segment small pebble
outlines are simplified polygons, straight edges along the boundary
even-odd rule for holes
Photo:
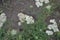
[[[30,8],[33,8],[33,5],[30,5]]]
[[[18,26],[21,26],[21,22],[18,22]]]

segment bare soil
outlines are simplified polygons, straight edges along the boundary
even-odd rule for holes
[[[34,3],[34,0],[12,0],[8,1],[6,4],[5,2],[3,9],[4,7],[4,12],[6,13],[7,17],[7,18],[10,22],[10,23],[9,27],[10,26],[13,28],[18,30],[22,28],[23,27],[18,26],[18,24],[17,24],[19,20],[18,21],[18,17],[17,14],[21,12],[22,12],[29,15],[34,16],[32,17],[36,18],[36,14],[39,13],[41,8],[37,8]]]

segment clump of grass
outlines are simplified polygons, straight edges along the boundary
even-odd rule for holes
[[[45,21],[46,17],[52,13],[52,11],[48,11],[48,10],[44,8],[41,10],[43,10],[40,14],[39,12],[37,19],[34,24],[28,24],[30,25],[24,24],[23,25],[23,29],[24,27],[22,38],[22,40],[48,40],[48,36],[45,32],[46,28],[47,30],[47,24],[46,26]]]
[[[47,26],[45,22],[46,17],[50,16],[53,12],[54,13],[55,8],[57,7],[56,4],[53,3],[51,9],[49,10],[48,11],[45,7],[41,9],[41,12],[37,14],[37,16],[38,14],[37,19],[34,24],[29,24],[28,26],[25,22],[23,25],[23,29],[24,27],[22,34],[22,40],[50,40],[48,39],[52,36],[48,36],[45,32],[45,31],[47,28]],[[50,3],[50,5],[51,5],[51,4]],[[54,36],[55,36],[55,35],[54,34]]]

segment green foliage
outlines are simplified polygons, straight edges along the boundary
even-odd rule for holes
[[[50,13],[46,13],[47,10],[42,9],[45,11],[42,11],[42,12],[38,14],[38,17],[35,23],[33,24],[29,24],[28,26],[25,22],[23,25],[24,30],[23,31],[23,36],[22,40],[47,40],[48,38],[47,33],[46,35],[45,31],[47,27],[45,23],[45,18],[48,16],[46,14],[50,15],[48,14]]]

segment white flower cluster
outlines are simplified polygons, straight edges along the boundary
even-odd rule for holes
[[[1,28],[6,20],[6,16],[5,13],[2,13],[0,16],[0,26]]]
[[[47,30],[46,29],[46,33],[49,35],[53,35],[53,31]]]
[[[53,36],[53,31],[55,32],[59,32],[59,30],[56,22],[55,19],[51,19],[50,22],[51,23],[53,24],[48,25],[48,29],[51,30],[52,29],[53,30],[51,36],[52,34]],[[50,33],[45,32],[49,35]]]
[[[43,1],[45,3],[49,3],[49,0],[35,0],[35,3],[37,7],[43,6]]]
[[[59,32],[59,30],[56,22],[55,19],[53,19],[49,21],[51,22],[49,23],[54,23],[51,25],[52,24],[48,25],[49,30],[50,29],[53,29],[54,32]]]
[[[17,34],[17,30],[13,29],[12,31],[11,29],[11,35],[16,35]]]
[[[52,6],[51,5],[47,5],[49,6],[46,6],[46,9],[50,10]]]
[[[25,19],[28,25],[29,24],[33,24],[34,22],[34,20],[32,16],[30,16],[26,15],[25,17],[27,18]]]
[[[21,13],[18,13],[18,17],[21,22],[24,22],[25,20],[25,14]]]
[[[22,13],[18,13],[18,17],[20,21],[22,21],[17,24],[20,25],[22,24],[20,23],[23,22],[25,22],[25,20],[27,24],[33,24],[34,22],[34,21],[33,17]]]

